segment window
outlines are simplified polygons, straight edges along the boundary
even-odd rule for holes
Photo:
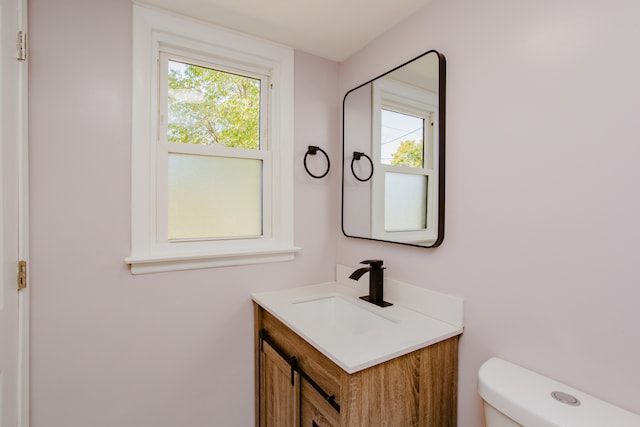
[[[298,249],[293,246],[293,164],[293,54],[291,49],[247,37],[194,21],[134,5],[132,162],[132,255],[126,259],[134,273],[141,273],[291,260]]]
[[[269,216],[263,211],[269,206],[262,201],[263,192],[270,194],[269,167],[266,127],[260,117],[266,110],[262,88],[268,85],[268,76],[247,70],[229,69],[223,71],[220,66],[178,56],[169,49],[161,47],[160,58],[160,164],[169,166],[159,168],[159,180],[168,190],[161,206],[167,206],[166,215],[159,215],[158,231],[163,240],[176,241],[188,239],[221,239],[259,237],[270,234],[268,225],[264,228],[262,219]]]
[[[373,88],[373,157],[376,164],[372,180],[372,236],[378,239],[400,241],[407,243],[423,245],[433,243],[437,236],[437,214],[434,209],[437,198],[437,156],[436,131],[437,109],[438,103],[436,94],[389,78],[384,78],[375,82]],[[385,191],[391,187],[395,191]]]

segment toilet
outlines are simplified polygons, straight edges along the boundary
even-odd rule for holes
[[[521,367],[497,358],[491,358],[479,368],[479,392],[484,402],[485,422],[488,427],[640,427],[640,416]]]

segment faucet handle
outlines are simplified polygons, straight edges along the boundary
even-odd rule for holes
[[[373,259],[371,260],[365,260],[360,263],[362,264],[366,264],[370,265],[372,269],[378,269],[382,268],[383,262],[383,260]]]

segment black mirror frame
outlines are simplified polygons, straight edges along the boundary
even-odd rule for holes
[[[433,248],[441,245],[444,239],[445,211],[445,175],[446,153],[445,149],[446,119],[446,60],[443,54],[435,50],[430,50],[366,82],[348,91],[343,98],[342,109],[342,164],[341,211],[341,229],[344,236],[359,239],[392,243],[423,248]],[[408,243],[357,236],[352,236],[346,233],[344,229],[344,189],[346,160],[345,143],[345,105],[347,96],[352,92],[381,78],[412,62],[431,53],[435,53],[438,58],[438,112],[439,116],[438,143],[439,149],[438,168],[438,231],[436,241],[431,245],[427,246]]]

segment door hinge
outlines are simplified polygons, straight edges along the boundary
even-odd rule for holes
[[[17,52],[17,59],[24,62],[27,58],[27,35],[25,31],[18,31],[17,34],[16,46]]]
[[[21,260],[18,264],[18,275],[17,279],[18,285],[18,291],[22,290],[27,288],[27,262],[23,260]]]

